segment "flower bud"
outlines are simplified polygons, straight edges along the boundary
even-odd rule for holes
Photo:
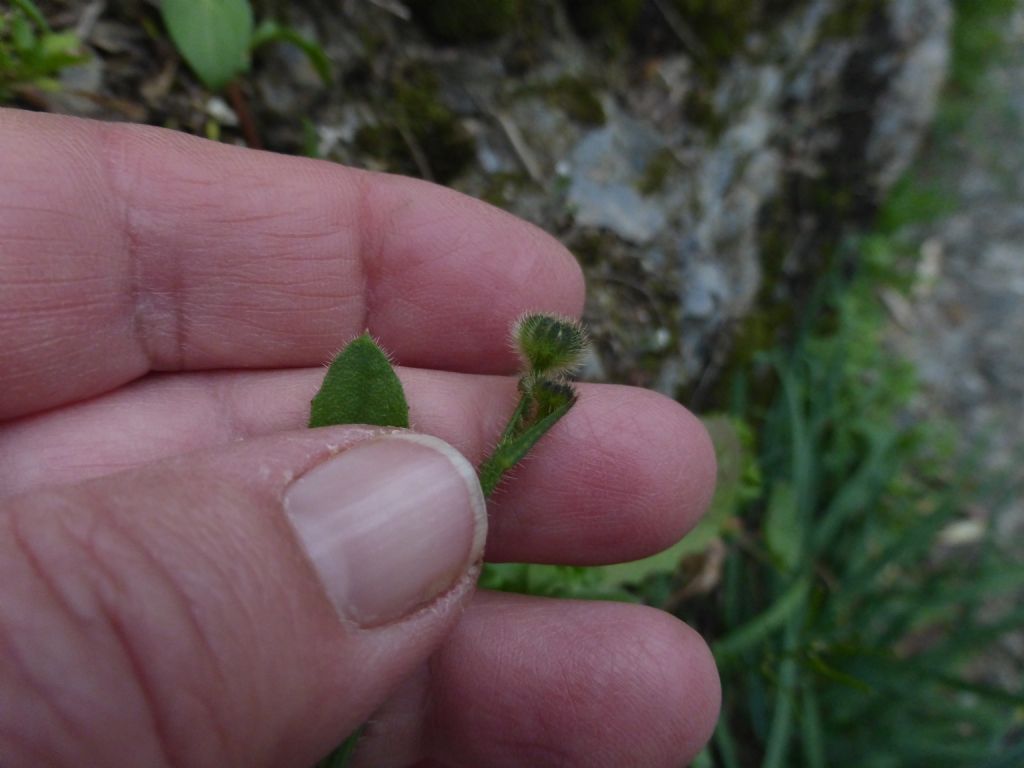
[[[571,319],[541,314],[527,314],[518,320],[513,327],[513,341],[520,355],[532,374],[548,377],[568,374],[580,365],[588,345],[586,334],[581,324]]]

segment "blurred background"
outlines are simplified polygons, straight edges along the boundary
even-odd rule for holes
[[[719,728],[698,766],[1024,767],[1024,68],[1024,0],[217,0],[0,0],[0,104],[103,119],[145,122],[232,143],[422,177],[484,199],[553,232],[574,251],[589,277],[587,321],[596,342],[583,378],[653,387],[700,413],[716,441],[720,487],[708,518],[682,544],[645,561],[601,568],[504,564],[487,567],[488,587],[541,594],[644,602],[675,613],[706,635],[720,664],[725,698]]]

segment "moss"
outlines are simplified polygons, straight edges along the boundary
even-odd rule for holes
[[[575,30],[585,39],[623,40],[635,22],[643,4],[643,0],[564,0],[566,12]]]
[[[510,209],[518,192],[529,183],[529,179],[522,174],[505,172],[499,172],[488,175],[486,185],[480,196],[482,200],[492,205],[505,209]]]
[[[613,252],[615,241],[614,236],[603,230],[581,230],[568,245],[582,266],[595,266],[610,263],[609,254]]]
[[[849,0],[839,4],[823,21],[821,27],[821,38],[826,39],[848,39],[862,34],[875,14],[883,10],[885,0]]]
[[[1019,4],[1014,0],[953,0],[954,20],[952,39],[951,83],[964,94],[974,93],[985,78],[994,55],[1005,49],[1010,38],[1005,33],[1005,28]]]
[[[747,36],[755,27],[760,18],[760,3],[756,0],[673,0],[674,6],[712,58],[719,61],[728,59],[744,49]]]
[[[472,43],[485,42],[496,39],[514,28],[521,13],[520,0],[410,0],[407,4],[417,24],[430,36],[443,43]]]
[[[391,126],[375,124],[361,126],[355,135],[354,144],[359,154],[376,158],[380,160],[389,161],[397,159],[403,150],[400,145],[401,137],[398,131]]]
[[[684,114],[689,123],[705,130],[712,139],[719,137],[728,126],[728,120],[718,112],[714,103],[714,95],[711,85],[697,85],[689,91],[683,106]]]
[[[569,117],[578,122],[589,125],[603,125],[606,121],[606,115],[601,102],[590,85],[582,79],[570,76],[564,76],[550,85],[545,90],[547,97],[552,104],[564,110]]]
[[[411,68],[391,86],[392,98],[386,111],[386,120],[376,125],[363,126],[356,134],[355,143],[358,150],[383,162],[389,170],[410,175],[431,176],[440,183],[449,183],[467,168],[476,156],[475,142],[456,115],[439,100],[437,80],[433,73],[423,68]]]
[[[646,196],[652,195],[662,191],[675,162],[674,156],[670,149],[664,148],[653,155],[647,163],[642,177],[637,184],[637,191]]]

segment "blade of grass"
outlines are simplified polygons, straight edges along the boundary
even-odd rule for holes
[[[802,687],[800,728],[805,766],[809,768],[826,768],[824,745],[824,738],[820,707],[813,681],[805,681]]]
[[[17,7],[27,16],[45,33],[49,33],[51,29],[44,15],[35,3],[30,0],[13,0],[13,4]]]
[[[726,665],[733,661],[736,656],[764,642],[766,638],[784,627],[788,619],[803,608],[810,591],[810,582],[806,579],[799,579],[791,586],[766,610],[712,644],[712,650],[719,664]]]
[[[874,501],[890,479],[894,468],[893,449],[899,434],[890,431],[873,440],[867,456],[847,482],[843,483],[826,508],[815,528],[812,538],[812,547],[815,552],[821,552],[829,546],[843,525],[852,516],[872,509]]]
[[[765,757],[762,764],[763,768],[785,768],[788,764],[788,754],[792,736],[794,717],[794,702],[797,692],[799,669],[797,659],[795,655],[800,643],[801,627],[804,618],[798,613],[790,618],[787,624],[783,648],[783,654],[777,674],[777,686],[772,719],[765,749]]]
[[[721,768],[741,768],[741,764],[738,757],[735,742],[730,729],[728,717],[723,716],[720,719],[715,731],[713,738],[714,743],[717,748],[720,760]]]
[[[1005,751],[1004,753],[994,757],[979,765],[978,768],[1019,768],[1024,762],[1024,741]]]

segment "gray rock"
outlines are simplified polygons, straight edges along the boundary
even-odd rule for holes
[[[686,45],[609,60],[606,48],[571,33],[560,3],[544,4],[550,23],[527,40],[516,34],[482,45],[436,46],[416,32],[415,24],[380,5],[348,1],[334,24],[323,21],[315,31],[342,71],[350,66],[368,81],[337,93],[313,120],[336,160],[387,168],[387,158],[360,158],[352,140],[362,120],[371,124],[403,73],[428,70],[437,82],[436,100],[471,131],[476,162],[458,176],[456,187],[496,203],[554,233],[581,252],[592,289],[587,313],[601,359],[588,368],[614,379],[650,385],[672,394],[695,382],[711,382],[725,360],[729,337],[763,290],[766,257],[775,261],[773,293],[785,301],[786,280],[812,268],[820,257],[822,237],[835,237],[837,228],[825,206],[806,203],[808,193],[856,199],[868,210],[906,168],[931,117],[947,63],[951,0],[890,0],[860,28],[836,31],[835,15],[849,9],[848,0],[806,0],[791,3],[707,77],[708,62]],[[551,90],[570,77],[605,107],[606,123],[589,126]],[[271,93],[274,108],[303,111],[304,98],[288,93]],[[987,175],[977,194],[993,194]],[[340,102],[352,119],[338,119]]]
[[[667,213],[658,201],[641,195],[638,189],[647,165],[664,144],[658,135],[642,123],[617,114],[607,125],[584,136],[570,155],[571,180],[567,200],[577,225],[608,229],[627,241],[641,245],[651,242],[667,223]]]
[[[898,43],[890,56],[894,60],[878,62],[879,67],[891,67],[892,73],[874,111],[876,115],[866,155],[879,189],[886,190],[898,180],[914,157],[924,130],[934,118],[937,91],[945,79],[950,53],[948,42],[952,20],[952,10],[947,0],[898,0],[889,4],[890,33]]]

